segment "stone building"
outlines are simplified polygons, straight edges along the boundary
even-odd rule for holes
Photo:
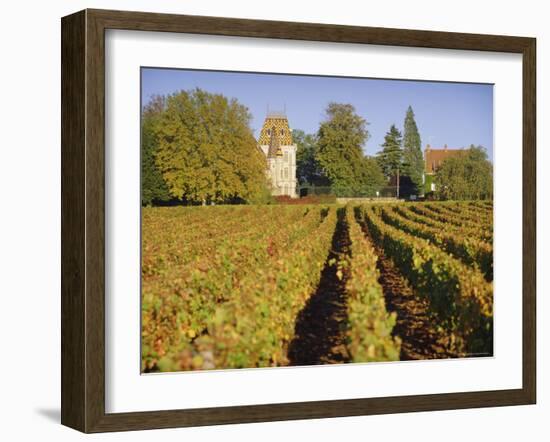
[[[270,183],[273,196],[289,196],[293,198],[297,197],[296,186],[297,188],[296,169],[296,146],[292,140],[292,133],[286,115],[280,112],[269,112],[266,117],[257,144],[267,158],[267,169],[266,173]]]

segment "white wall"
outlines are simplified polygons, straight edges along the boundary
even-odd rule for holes
[[[543,201],[550,179],[542,175],[543,167],[550,168],[549,156],[544,147],[550,145],[550,87],[543,79],[550,79],[550,29],[547,24],[549,14],[543,8],[545,2],[530,0],[520,2],[465,0],[451,3],[438,1],[406,1],[364,2],[351,0],[299,2],[292,0],[278,0],[274,3],[241,0],[147,1],[87,0],[35,2],[19,0],[3,3],[1,12],[0,121],[0,187],[2,194],[0,224],[0,328],[1,332],[0,393],[2,423],[0,430],[3,439],[77,440],[85,437],[59,425],[60,385],[60,83],[60,17],[86,7],[225,16],[468,32],[534,36],[538,38],[538,115],[539,227],[548,224],[550,200]],[[94,436],[95,440],[149,440],[156,437],[165,440],[282,440],[310,439],[331,441],[344,437],[416,441],[513,440],[528,439],[541,440],[550,428],[543,418],[550,415],[550,393],[548,378],[550,352],[548,342],[550,328],[546,319],[549,303],[545,296],[550,290],[550,280],[547,272],[550,249],[548,233],[539,228],[539,305],[539,390],[539,405],[532,406],[274,423],[103,435]]]

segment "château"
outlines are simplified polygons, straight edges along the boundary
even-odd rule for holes
[[[286,114],[282,112],[268,112],[261,131],[258,142],[259,147],[266,157],[267,161],[267,168],[266,172],[271,188],[272,195],[277,196],[288,196],[295,199],[297,195],[296,189],[297,185],[296,172],[296,152],[297,146],[293,143],[291,131]]]

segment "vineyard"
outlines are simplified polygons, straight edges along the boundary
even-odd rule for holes
[[[170,371],[446,358],[491,355],[493,350],[493,208],[491,202],[422,202],[405,203],[349,205],[295,205],[179,207],[144,208],[142,212],[142,372]]]

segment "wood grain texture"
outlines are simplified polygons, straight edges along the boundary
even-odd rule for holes
[[[61,419],[63,424],[79,429],[85,428],[85,383],[84,379],[85,367],[85,273],[85,199],[84,190],[85,160],[84,156],[85,148],[85,53],[83,49],[85,38],[85,12],[80,12],[63,19],[62,34],[62,79],[62,117],[61,139],[62,143],[61,170],[61,214],[62,252],[61,275],[62,282],[61,311],[62,328],[61,339],[61,352],[62,396]]]
[[[523,270],[523,387],[531,403],[536,403],[536,245],[536,107],[536,39],[531,39],[523,50]]]
[[[86,431],[91,431],[103,417],[105,413],[105,83],[105,69],[104,28],[101,21],[93,18],[93,14],[86,10],[86,96],[87,111],[86,116],[86,178],[85,182],[86,208],[86,320],[87,324],[86,335],[86,388]]]
[[[315,41],[418,47],[486,51],[514,52],[521,53],[530,39],[523,37],[414,30],[324,24],[226,18],[120,11],[98,10],[87,10],[98,20],[102,21],[106,29],[116,29],[203,34]]]
[[[535,40],[531,38],[299,23],[98,10],[87,10],[62,18],[62,423],[84,432],[98,432],[315,418],[527,404],[534,403],[536,397],[535,308],[536,280],[536,159]],[[106,29],[119,29],[317,41],[519,53],[523,55],[523,315],[523,388],[515,390],[491,391],[345,400],[113,414],[105,414],[105,227],[105,58],[104,37]]]

